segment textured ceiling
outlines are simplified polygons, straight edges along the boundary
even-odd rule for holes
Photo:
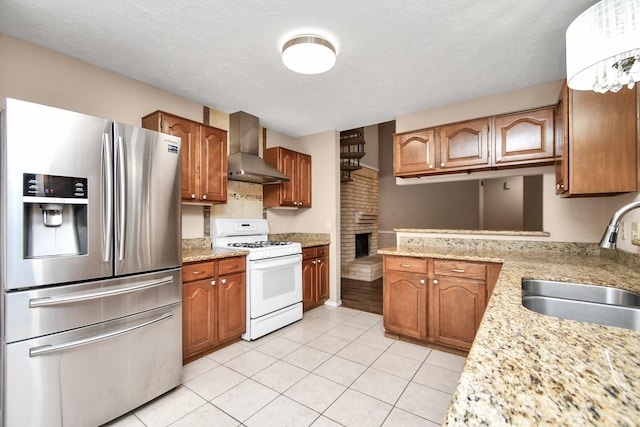
[[[398,115],[565,78],[565,31],[573,19],[597,0],[295,0],[0,0],[0,32],[22,39],[118,73],[227,113],[243,110],[260,117],[261,125],[291,136],[300,136],[332,129],[343,130],[392,120]],[[280,59],[281,47],[289,37],[303,33],[312,33],[327,36],[338,49],[335,68],[321,75],[298,75],[285,68]]]

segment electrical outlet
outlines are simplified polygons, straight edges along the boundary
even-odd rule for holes
[[[620,225],[619,233],[623,240],[627,240],[627,231],[626,222],[622,221]]]
[[[640,237],[640,223],[638,222],[632,222],[631,225],[631,238],[634,239],[639,239]]]

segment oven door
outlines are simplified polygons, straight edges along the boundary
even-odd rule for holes
[[[250,305],[249,310],[251,320],[302,301],[302,254],[296,254],[277,258],[249,261],[249,272],[248,276],[249,296]]]

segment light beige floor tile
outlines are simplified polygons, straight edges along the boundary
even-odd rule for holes
[[[322,333],[306,327],[302,326],[297,326],[288,330],[280,336],[284,338],[289,340],[294,341],[300,344],[305,344],[316,338],[322,334]]]
[[[261,345],[255,349],[259,351],[267,354],[271,356],[279,359],[288,354],[299,348],[301,344],[279,337],[275,337],[263,345]]]
[[[268,387],[281,393],[303,378],[308,375],[308,371],[285,362],[281,361],[278,361],[264,369],[251,378]]]
[[[350,310],[345,308],[346,311],[338,310],[324,314],[321,318],[325,318],[337,321],[341,323],[353,317],[360,312]]]
[[[410,380],[421,366],[421,362],[413,359],[405,358],[405,357],[390,353],[383,353],[371,366],[371,367],[404,379]]]
[[[282,360],[288,363],[292,364],[308,371],[312,371],[322,364],[324,362],[331,357],[331,354],[310,347],[304,346],[282,358]]]
[[[328,379],[346,386],[351,385],[355,380],[358,377],[366,370],[366,366],[360,364],[340,357],[334,356],[329,359],[316,369],[314,373]]]
[[[218,363],[222,364],[250,350],[243,342],[239,342],[230,345],[207,355],[206,357],[213,360]]]
[[[452,395],[411,382],[407,387],[395,406],[399,408],[439,424],[443,422],[446,411],[451,401]]]
[[[320,416],[311,426],[312,427],[342,427],[342,425],[324,416]]]
[[[362,335],[365,331],[361,329],[348,326],[343,323],[328,331],[327,334],[349,340],[353,340]]]
[[[308,343],[307,346],[329,353],[334,354],[343,348],[352,341],[335,336],[324,334]]]
[[[173,427],[208,427],[212,426],[219,427],[236,427],[240,426],[240,422],[209,403],[207,403],[193,412],[182,418],[170,426]]]
[[[299,403],[304,405],[320,413],[327,409],[346,389],[346,387],[314,374],[309,374],[283,394]]]
[[[396,340],[385,352],[395,354],[405,357],[423,362],[431,351],[430,348],[398,340]]]
[[[246,379],[246,377],[230,369],[225,366],[221,365],[201,375],[186,383],[185,384],[186,387],[199,395],[204,399],[208,401],[227,391],[228,390]]]
[[[446,393],[453,394],[460,376],[460,372],[450,370],[424,362],[411,381],[442,391]]]
[[[109,422],[104,424],[102,427],[145,427],[144,423],[139,419],[131,412]]]
[[[381,320],[383,316],[370,313],[365,313],[363,312],[343,322],[343,325],[349,326],[360,329],[367,330],[374,326]]]
[[[430,421],[413,414],[407,412],[400,409],[396,407],[391,412],[385,421],[382,427],[437,427],[441,425],[438,423],[434,423]]]
[[[372,364],[383,352],[383,350],[378,349],[362,344],[355,342],[354,341],[336,354],[338,356],[368,366]]]
[[[284,396],[280,396],[274,400],[243,423],[248,427],[290,427],[309,426],[319,417],[318,413]]]
[[[247,380],[234,387],[211,401],[217,407],[234,418],[243,422],[276,398],[279,394],[273,390],[251,379]]]
[[[368,331],[368,332],[384,335],[385,331],[383,322],[381,319],[380,321],[372,326]]]
[[[349,388],[356,390],[387,403],[394,405],[405,389],[410,381],[398,377],[369,367]]]
[[[447,369],[459,372],[461,372],[463,368],[466,361],[465,357],[460,356],[437,350],[433,350],[427,357],[426,362]]]
[[[225,363],[224,365],[237,372],[249,377],[257,373],[273,363],[278,359],[256,350],[251,350]]]
[[[145,425],[150,427],[157,426],[167,426],[200,407],[206,403],[204,399],[189,389],[183,386],[180,386],[175,389],[167,393],[148,403],[134,411],[135,416],[139,418]]]
[[[395,342],[396,340],[388,338],[383,335],[370,332],[366,332],[360,336],[354,341],[356,342],[370,346],[378,349],[385,350]]]
[[[378,400],[356,391],[349,389],[342,394],[323,414],[329,418],[339,423],[349,427],[380,426],[383,422],[391,410],[392,406]]]
[[[203,357],[198,359],[183,366],[183,370],[182,381],[183,384],[200,375],[220,365],[219,363],[207,357]]]
[[[306,327],[322,333],[326,332],[331,329],[332,329],[342,323],[342,322],[338,320],[328,319],[324,316],[312,319],[303,325]]]

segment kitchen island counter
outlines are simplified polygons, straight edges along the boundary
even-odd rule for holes
[[[640,407],[640,332],[550,317],[530,311],[522,306],[521,279],[530,278],[611,285],[640,293],[640,274],[618,263],[611,256],[600,256],[596,245],[565,244],[551,245],[553,250],[533,250],[529,247],[520,250],[511,243],[501,242],[492,249],[482,242],[476,246],[455,247],[448,242],[444,246],[426,244],[378,250],[380,254],[455,259],[504,263],[501,272],[470,351],[444,422],[446,426],[479,425],[636,425]]]

